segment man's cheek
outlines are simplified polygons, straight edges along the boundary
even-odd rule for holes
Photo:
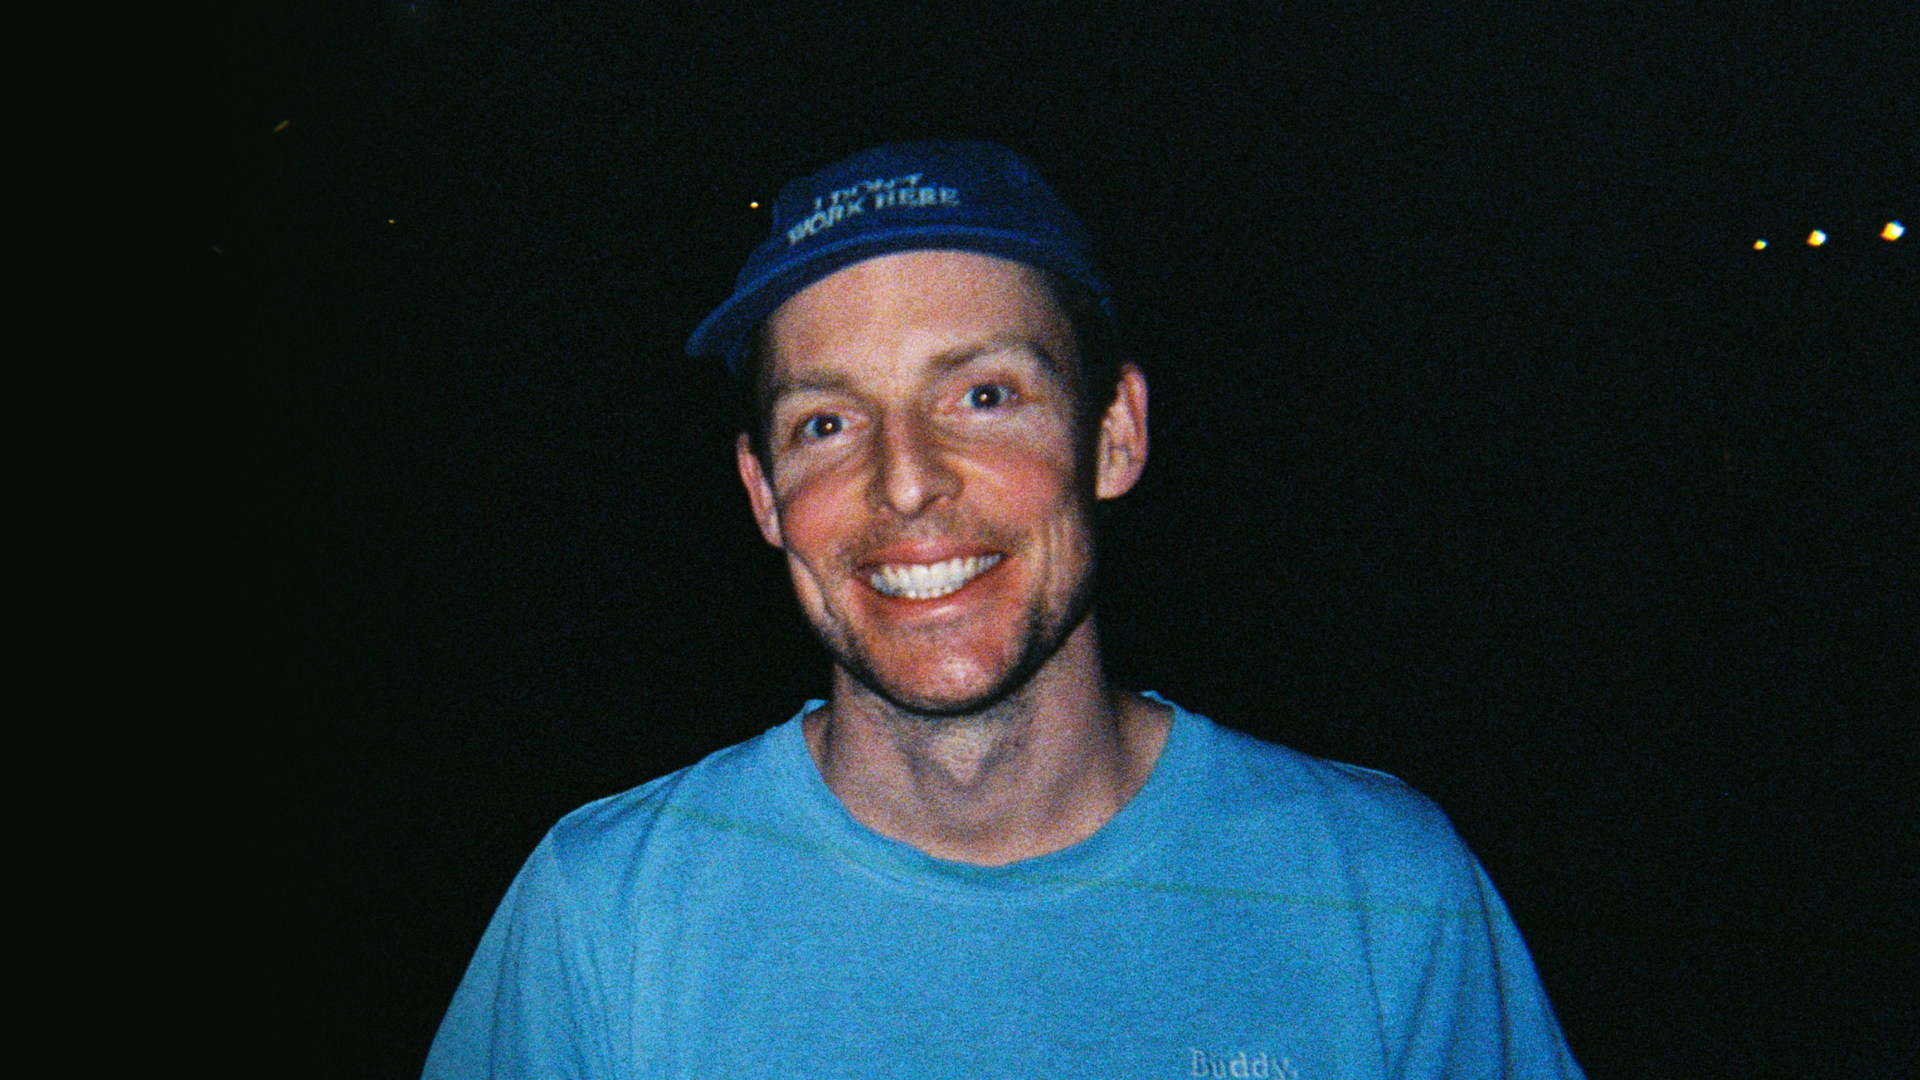
[[[814,568],[802,560],[790,554],[788,560],[790,578],[798,601],[803,611],[816,621],[827,616],[829,608],[820,577]]]
[[[1051,457],[1021,455],[1004,459],[982,475],[979,490],[994,510],[1013,518],[1030,517],[1049,512],[1064,500],[1071,490],[1072,474],[1069,467]]]
[[[849,514],[847,498],[823,491],[818,483],[803,483],[790,489],[779,501],[784,538],[790,550],[809,560],[817,560],[823,553],[820,549],[844,532]]]

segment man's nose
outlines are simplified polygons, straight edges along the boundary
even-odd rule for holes
[[[875,501],[906,517],[917,516],[938,500],[954,496],[959,491],[959,478],[946,460],[942,450],[919,423],[910,418],[891,418],[881,424],[876,447],[878,457],[874,488]]]

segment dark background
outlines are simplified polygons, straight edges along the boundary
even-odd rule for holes
[[[245,1001],[281,1075],[412,1076],[495,901],[544,829],[571,807],[649,779],[782,721],[827,682],[774,555],[755,536],[731,469],[728,386],[680,348],[769,225],[761,210],[785,179],[879,140],[991,136],[1030,154],[1094,229],[1153,388],[1154,455],[1147,481],[1113,513],[1102,615],[1118,675],[1249,732],[1402,776],[1445,806],[1505,892],[1581,1060],[1597,1076],[1912,1076],[1915,1064],[1916,442],[1916,249],[1876,237],[1889,218],[1920,226],[1915,24],[1903,5],[1093,5],[976,10],[901,0],[883,5],[266,4],[215,16],[214,184],[203,247],[231,389],[229,474],[241,523],[231,548],[248,777]]]

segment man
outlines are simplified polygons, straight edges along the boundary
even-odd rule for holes
[[[539,846],[503,901],[443,1024],[426,1069],[428,1077],[641,1076],[1578,1076],[1518,934],[1486,877],[1432,804],[1386,775],[1312,759],[1232,732],[1155,697],[1118,691],[1104,677],[1093,605],[1094,503],[1123,495],[1140,477],[1148,451],[1146,379],[1112,352],[1106,283],[1088,255],[1085,230],[1021,158],[988,143],[882,146],[788,186],[732,297],[694,332],[688,351],[727,359],[753,402],[737,447],[738,468],[762,536],[784,553],[801,607],[834,661],[831,697],[754,740],[566,817]]]

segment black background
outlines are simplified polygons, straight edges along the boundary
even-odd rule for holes
[[[883,5],[347,4],[222,12],[213,209],[203,244],[231,369],[237,647],[254,680],[238,716],[249,756],[246,1000],[279,1075],[412,1076],[492,907],[539,835],[562,813],[764,730],[825,689],[826,662],[802,632],[778,558],[758,542],[732,472],[725,380],[680,354],[685,335],[726,293],[782,181],[879,140],[990,136],[1028,153],[1093,228],[1153,388],[1154,462],[1108,528],[1102,620],[1117,675],[1254,734],[1401,775],[1445,806],[1505,892],[1579,1056],[1593,1076],[1912,1075],[1915,1063],[1916,464],[1916,248],[1876,237],[1889,218],[1919,225],[1920,38],[1904,5],[1082,5],[974,9],[899,0]]]

